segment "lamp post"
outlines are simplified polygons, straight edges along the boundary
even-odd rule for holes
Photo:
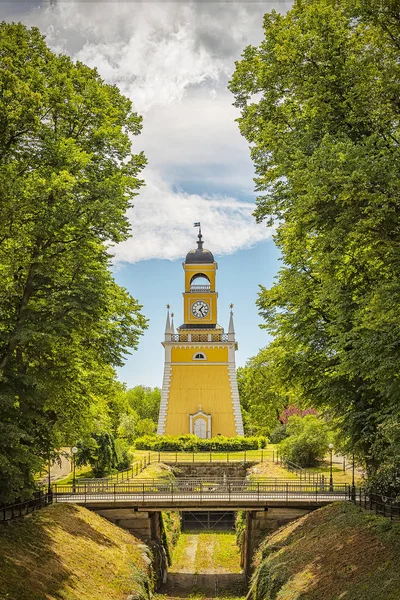
[[[50,494],[51,494],[51,462],[50,453],[49,451],[48,458],[48,489],[47,493]]]
[[[330,474],[329,485],[329,489],[332,493],[333,489],[333,477],[332,473],[333,463],[333,445],[331,442],[328,447],[329,447],[330,453]]]
[[[356,498],[355,479],[355,458],[354,453],[353,451],[352,460],[352,478],[351,497],[351,498],[354,503]]]
[[[78,451],[78,448],[75,446],[74,445],[71,449],[73,460],[73,493],[75,493],[76,489],[76,455]]]

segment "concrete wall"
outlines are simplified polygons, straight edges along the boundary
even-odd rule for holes
[[[160,539],[161,535],[159,522],[160,516],[158,512],[142,511],[136,511],[132,508],[96,508],[96,513],[117,525],[125,529],[135,536],[145,541],[152,539]]]
[[[210,462],[202,463],[193,463],[189,462],[190,458],[188,458],[188,462],[184,463],[166,463],[173,467],[178,477],[186,477],[205,478],[210,477],[221,478],[225,476],[228,478],[237,478],[244,479],[247,474],[247,469],[256,463],[246,463],[246,466],[241,463],[231,463],[227,462],[223,463],[214,463]]]

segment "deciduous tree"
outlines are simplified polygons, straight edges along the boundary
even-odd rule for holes
[[[287,385],[297,384],[311,403],[326,408],[342,427],[351,447],[365,456],[371,469],[376,469],[380,457],[373,453],[381,425],[389,414],[399,415],[399,360],[400,256],[399,252],[400,182],[399,120],[400,114],[400,17],[397,3],[365,0],[297,0],[285,16],[272,12],[264,17],[264,38],[259,47],[247,46],[230,83],[236,106],[240,108],[239,128],[249,142],[256,173],[257,204],[256,219],[277,225],[275,240],[282,252],[283,264],[276,284],[270,289],[262,289],[258,303],[268,329],[284,350],[282,376]]]
[[[61,442],[74,443],[96,399],[101,397],[115,378],[113,367],[122,364],[128,348],[135,347],[146,324],[137,301],[114,281],[110,272],[109,246],[128,238],[129,228],[126,211],[142,182],[138,176],[145,163],[143,153],[132,154],[131,137],[141,132],[141,118],[132,111],[131,102],[114,86],[104,83],[96,71],[65,56],[51,53],[38,29],[3,22],[0,26],[0,385],[1,422],[0,427],[0,499],[7,499],[31,490],[33,475],[43,457]]]

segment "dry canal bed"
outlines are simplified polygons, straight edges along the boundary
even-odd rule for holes
[[[242,598],[245,594],[245,585],[244,576],[240,568],[240,556],[234,533],[204,531],[206,532],[190,532],[182,533],[174,552],[172,564],[169,570],[167,583],[161,593],[157,595],[156,600],[191,597],[192,598],[231,598]]]

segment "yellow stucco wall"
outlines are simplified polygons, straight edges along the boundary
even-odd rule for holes
[[[189,415],[197,412],[201,403],[203,412],[212,414],[212,437],[219,434],[231,437],[236,436],[236,431],[233,414],[228,365],[213,365],[205,363],[190,365],[172,365],[172,371],[165,434],[170,435],[178,435],[184,433],[189,433],[190,429]],[[205,349],[207,355],[211,349]]]
[[[213,262],[215,263],[202,265],[198,264],[183,264],[185,275],[185,291],[188,292],[190,288],[190,282],[194,275],[198,274],[202,274],[206,275],[210,282],[211,291],[215,291],[216,277],[217,263]]]
[[[222,362],[227,363],[228,359],[228,347],[206,347],[199,345],[200,346],[186,347],[179,348],[179,347],[172,348],[171,355],[171,362],[194,362],[198,363],[200,361],[194,361],[193,358],[196,353],[200,352],[204,353],[206,357],[206,361],[202,361],[204,369],[204,363],[209,362]]]

